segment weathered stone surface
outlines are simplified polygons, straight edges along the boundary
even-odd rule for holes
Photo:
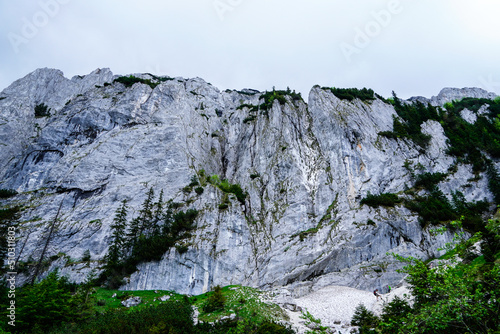
[[[450,102],[457,100],[460,100],[466,97],[479,98],[494,99],[496,96],[496,94],[485,90],[480,88],[454,88],[446,87],[448,88],[443,88],[437,96],[434,96],[429,99],[424,97],[419,96],[410,98],[409,101],[419,101],[425,104],[429,103],[434,106],[443,106],[445,103]]]
[[[55,260],[51,268],[58,266],[75,281],[82,281],[106,254],[110,240],[110,224],[121,201],[127,199],[134,217],[151,186],[158,193],[163,190],[165,199],[186,203],[200,211],[192,238],[187,241],[188,251],[181,254],[173,247],[160,261],[140,264],[137,272],[128,277],[123,289],[161,289],[193,294],[204,292],[214,285],[240,284],[263,288],[287,285],[296,297],[329,285],[345,285],[371,291],[373,286],[394,285],[403,277],[393,270],[400,266],[387,252],[428,258],[440,255],[437,249],[453,238],[451,234],[435,236],[420,227],[417,216],[402,206],[375,209],[358,204],[367,193],[402,192],[412,181],[408,166],[420,165],[432,172],[446,172],[455,161],[446,155],[446,138],[439,122],[429,121],[422,125],[423,132],[432,135],[430,147],[424,154],[410,140],[381,137],[378,132],[391,130],[395,108],[378,99],[370,103],[340,100],[329,91],[316,86],[310,91],[308,103],[288,97],[285,105],[276,101],[266,113],[252,111],[245,105],[260,105],[262,93],[251,90],[222,92],[201,79],[178,78],[162,81],[155,87],[138,83],[126,89],[108,69],[97,70],[86,76],[66,79],[59,70],[40,69],[17,81],[0,93],[0,111],[0,188],[15,189],[20,194],[4,203],[24,204],[18,241],[20,260],[39,259],[41,247],[47,243],[47,230],[61,206],[58,228],[48,244],[47,257],[61,253],[77,262],[88,248],[93,262],[83,268]],[[217,175],[241,186],[249,194],[244,204],[229,195],[230,206],[224,210],[218,208],[225,193],[208,183],[201,195],[181,191],[202,169],[209,175]],[[473,176],[469,166],[458,165],[457,170],[438,186],[447,194],[467,184]],[[462,191],[468,200],[492,199],[484,177]],[[453,90],[442,90],[433,104],[463,96],[493,96],[477,89]],[[43,102],[51,108],[51,117],[34,118],[34,107]],[[151,75],[142,74],[141,78],[155,80]]]
[[[132,297],[122,301],[121,304],[126,307],[129,308],[135,306],[136,306],[142,303],[142,301],[140,297]]]

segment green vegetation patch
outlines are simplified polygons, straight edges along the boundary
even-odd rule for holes
[[[7,189],[0,189],[0,199],[3,199],[12,197],[18,194],[17,193],[15,190]]]
[[[259,110],[259,106],[257,105],[246,104],[242,104],[235,109],[237,110],[243,110],[244,108],[248,108],[250,112],[255,112]]]
[[[174,245],[182,253],[188,250],[185,244],[180,245],[176,244],[184,239],[191,237],[191,231],[195,229],[194,222],[199,212],[194,209],[178,210],[179,206],[171,201],[163,202],[163,191],[156,202],[154,192],[151,187],[137,217],[128,221],[128,207],[125,200],[117,210],[111,227],[112,231],[112,242],[105,258],[106,262],[104,269],[99,278],[100,284],[105,283],[108,287],[115,288],[124,284],[123,277],[129,275],[135,271],[139,263],[150,261],[159,261],[162,257]]]
[[[462,161],[472,165],[475,172],[485,171],[488,162],[482,152],[487,152],[492,158],[500,158],[500,101],[494,100],[466,98],[460,101],[456,101],[447,104],[441,115],[441,123],[448,138],[449,144],[448,154],[457,157]],[[478,116],[475,123],[471,124],[464,120],[460,115],[460,111],[466,108],[476,111],[484,104],[489,104],[489,112]]]
[[[153,89],[160,83],[156,82],[153,82],[149,79],[144,79],[136,77],[132,75],[128,76],[122,76],[114,80],[114,82],[118,82],[123,84],[127,87],[130,87],[136,83],[140,83],[148,85]]]
[[[393,131],[385,131],[379,132],[379,135],[392,139],[401,138],[408,138],[423,149],[427,148],[431,138],[432,137],[421,132],[421,126],[422,123],[430,119],[439,121],[439,117],[437,109],[429,104],[426,107],[423,103],[419,102],[412,104],[402,102],[393,92],[394,101],[393,105],[399,117],[395,117],[393,121]]]
[[[13,207],[11,207],[3,209],[0,209],[0,221],[8,221],[17,219],[17,216],[20,211],[21,211],[21,207],[17,206]]]
[[[446,173],[436,173],[424,172],[426,173],[419,174],[415,176],[415,180],[414,187],[419,188],[423,188],[428,190],[432,190],[437,184],[445,179],[446,179],[447,175]]]
[[[357,98],[362,101],[371,103],[375,98],[376,100],[374,90],[365,88],[360,89],[356,88],[337,88],[333,87],[331,88],[322,88],[329,90],[339,99],[351,101]]]
[[[211,322],[221,318],[223,316],[228,316],[231,314],[236,314],[238,318],[251,320],[251,322],[260,323],[266,321],[277,321],[282,320],[285,316],[285,312],[277,305],[262,301],[265,293],[253,288],[240,286],[228,286],[221,288],[216,288],[212,291],[198,296],[194,296],[190,298],[191,303],[200,310],[199,320],[207,322]],[[207,305],[215,300],[218,307],[210,312],[207,311]]]
[[[160,297],[167,296],[169,301],[179,301],[183,300],[183,296],[172,291],[164,290],[147,290],[125,291],[110,289],[99,287],[93,295],[96,302],[96,309],[99,313],[103,313],[107,311],[124,307],[121,303],[122,301],[132,297],[137,297],[141,298],[142,303],[134,307],[135,309],[147,307],[151,305],[155,306],[163,303],[160,299]],[[117,295],[114,298],[113,295]]]
[[[361,200],[360,205],[366,204],[367,205],[375,208],[381,206],[393,207],[397,204],[401,203],[402,201],[398,196],[398,195],[391,193],[383,193],[378,195],[374,195],[369,192],[368,192],[367,196]]]
[[[207,178],[207,182],[208,182],[217,187],[224,192],[234,194],[240,203],[244,205],[245,203],[246,198],[248,195],[248,193],[244,192],[240,185],[236,184],[232,184],[226,179],[225,179],[221,181],[218,175],[212,175],[211,177]]]
[[[253,121],[257,119],[258,118],[254,115],[253,115],[246,117],[243,121],[243,123],[248,123]]]
[[[45,117],[49,117],[50,115],[49,110],[50,112],[50,108],[46,105],[43,103],[35,106],[34,111],[36,119],[37,118]]]
[[[119,309],[106,312],[95,316],[82,323],[77,324],[73,323],[64,324],[50,333],[62,333],[100,333],[113,334],[136,333],[196,333],[193,321],[193,311],[189,303],[181,301],[169,301],[159,305],[129,310],[125,309]]]
[[[292,102],[299,101],[303,101],[301,94],[291,90],[288,87],[287,90],[274,90],[270,92],[266,92],[259,97],[265,101],[258,107],[262,110],[266,111],[270,110],[275,100],[277,100],[283,106],[286,102],[286,96],[290,96],[292,101]]]
[[[498,333],[500,329],[500,270],[499,254],[490,251],[500,249],[500,221],[488,220],[484,232],[475,234],[470,240],[457,234],[453,242],[447,245],[450,250],[447,254],[446,261],[435,261],[428,263],[412,257],[406,258],[392,254],[406,265],[400,272],[408,275],[406,279],[411,296],[396,297],[389,302],[384,303],[381,315],[378,317],[363,306],[357,306],[351,323],[359,327],[359,333]],[[478,256],[476,248],[480,242],[482,256]]]
[[[166,291],[127,291],[109,290],[98,288],[96,292],[88,296],[87,306],[93,306],[86,311],[85,317],[79,317],[76,309],[71,313],[69,309],[64,309],[64,303],[59,307],[44,299],[45,303],[38,311],[42,317],[45,313],[44,305],[47,309],[51,305],[55,306],[58,313],[67,316],[61,321],[48,317],[34,319],[23,333],[31,333],[30,329],[36,331],[39,321],[44,320],[45,322],[42,328],[44,333],[145,333],[167,333],[198,334],[209,333],[214,334],[243,333],[292,334],[294,331],[278,322],[286,318],[286,314],[278,305],[263,302],[263,293],[253,288],[237,286],[229,286],[224,288],[216,287],[211,291],[198,296],[189,297]],[[138,305],[127,309],[120,302],[131,297],[140,297],[142,302]],[[199,310],[199,321],[196,325],[193,320],[194,307]],[[164,295],[171,296],[166,302],[158,299]],[[50,298],[55,297],[53,293]]]

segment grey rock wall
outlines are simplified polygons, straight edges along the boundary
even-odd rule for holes
[[[409,140],[380,137],[377,132],[391,130],[395,109],[379,99],[371,103],[340,100],[329,91],[316,86],[310,92],[308,102],[288,100],[283,106],[276,100],[266,115],[252,112],[243,104],[258,105],[262,93],[251,90],[222,92],[202,79],[172,78],[153,88],[138,82],[129,88],[112,80],[116,77],[107,69],[97,70],[88,75],[66,79],[59,70],[40,69],[15,82],[0,95],[0,133],[0,187],[19,191],[19,196],[3,201],[4,205],[24,205],[19,231],[18,250],[21,260],[37,259],[57,210],[62,206],[56,232],[48,247],[48,257],[62,253],[74,262],[88,249],[94,262],[87,267],[79,263],[56,261],[51,268],[59,267],[75,281],[81,281],[106,253],[110,240],[110,225],[122,199],[128,201],[132,217],[140,207],[150,186],[158,193],[164,190],[164,198],[187,203],[200,211],[188,250],[181,255],[174,247],[158,262],[142,263],[122,289],[169,289],[182,293],[199,294],[216,285],[240,284],[268,288],[289,285],[298,295],[332,284],[366,289],[383,284],[397,284],[403,277],[394,270],[400,266],[387,252],[430,258],[441,254],[437,249],[452,239],[452,235],[433,236],[421,228],[414,213],[401,206],[375,209],[358,204],[367,193],[400,192],[413,182],[404,164],[420,165],[432,172],[446,172],[454,160],[446,155],[446,138],[439,122],[427,121],[421,129],[432,136],[431,146],[424,154]],[[201,170],[240,185],[249,193],[244,205],[231,195],[228,210],[218,209],[224,194],[209,183],[201,195],[181,191]],[[447,194],[468,182],[473,175],[469,167],[460,165],[455,173],[439,186]],[[492,93],[471,89],[460,90],[446,89],[430,102],[440,104],[460,96],[488,96]],[[468,200],[491,199],[484,178],[463,191]],[[51,118],[34,118],[34,107],[42,102],[50,107]],[[144,74],[142,78],[156,80],[152,76]]]

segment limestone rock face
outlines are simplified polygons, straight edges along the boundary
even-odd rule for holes
[[[410,98],[409,101],[419,101],[425,104],[429,103],[434,106],[443,106],[445,103],[450,102],[457,100],[460,100],[466,97],[477,98],[493,99],[496,97],[496,93],[487,92],[486,90],[479,88],[460,88],[462,89],[446,87],[448,88],[443,88],[437,96],[434,96],[429,99],[424,97],[419,96]]]
[[[140,297],[131,297],[127,299],[122,301],[121,304],[126,307],[128,308],[136,306],[142,303],[142,301]]]
[[[407,139],[390,139],[377,135],[381,131],[391,131],[395,112],[393,106],[377,99],[371,103],[340,100],[331,91],[314,86],[306,102],[286,95],[286,102],[275,100],[268,110],[253,111],[252,107],[262,103],[262,93],[253,90],[221,91],[201,79],[165,78],[156,86],[137,82],[129,88],[113,79],[118,78],[107,69],[97,70],[88,75],[66,79],[59,70],[40,69],[17,81],[0,93],[0,188],[17,190],[18,195],[1,203],[5,205],[23,205],[18,233],[18,252],[22,261],[39,258],[41,249],[47,244],[47,257],[63,254],[69,261],[57,260],[51,264],[80,283],[92,267],[98,270],[110,243],[110,226],[121,201],[128,200],[131,216],[136,215],[150,187],[158,194],[162,189],[166,198],[199,210],[195,231],[187,242],[187,252],[171,248],[160,261],[139,264],[137,271],[127,278],[123,289],[160,289],[189,294],[200,294],[215,285],[241,284],[267,289],[288,285],[297,296],[328,285],[343,285],[370,290],[373,286],[396,285],[403,277],[393,270],[401,266],[387,252],[426,258],[439,256],[438,248],[453,239],[451,233],[435,236],[420,227],[417,215],[402,206],[375,209],[359,203],[368,193],[401,192],[413,182],[407,165],[419,165],[432,172],[446,172],[454,161],[446,155],[446,136],[439,122],[429,121],[422,125],[423,132],[433,137],[425,153]],[[248,194],[244,204],[209,183],[201,194],[182,190],[203,170],[208,175],[216,175],[242,187]],[[438,185],[446,195],[475,177],[469,167],[460,165],[452,176]],[[431,103],[438,104],[465,96],[492,96],[478,89],[444,89]],[[467,200],[492,199],[485,180],[479,180],[474,187],[463,188]],[[51,117],[35,118],[34,107],[42,102],[49,107]],[[56,231],[48,244],[47,233],[58,212]],[[91,262],[88,266],[79,262],[86,250],[90,250]],[[145,74],[136,76],[156,82],[159,78]],[[230,202],[226,210],[218,208],[225,197]]]

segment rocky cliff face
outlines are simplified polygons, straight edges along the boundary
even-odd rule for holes
[[[48,231],[60,207],[57,223],[46,256],[52,259],[50,268],[58,267],[76,281],[82,281],[93,268],[97,269],[110,244],[110,224],[121,201],[126,199],[134,216],[144,200],[148,189],[163,190],[165,198],[199,210],[195,231],[187,243],[189,249],[181,254],[174,247],[158,262],[141,263],[122,289],[169,289],[192,294],[202,293],[214,285],[240,284],[268,288],[289,285],[297,295],[332,284],[368,289],[377,286],[397,283],[402,277],[393,270],[399,266],[388,252],[427,258],[440,254],[437,249],[452,239],[451,233],[435,236],[418,224],[418,215],[402,206],[375,209],[359,203],[368,193],[401,192],[413,183],[407,164],[418,164],[427,171],[448,173],[454,159],[446,155],[447,142],[441,123],[427,120],[421,130],[432,136],[429,148],[424,152],[410,140],[381,137],[378,132],[391,130],[396,113],[392,105],[377,99],[372,102],[340,100],[329,90],[314,86],[309,94],[308,103],[285,95],[286,102],[275,101],[267,112],[253,111],[251,106],[262,104],[262,93],[251,90],[222,92],[201,79],[163,78],[157,86],[137,83],[130,87],[113,81],[116,77],[107,69],[97,70],[88,75],[66,79],[59,70],[40,69],[15,82],[0,94],[0,188],[16,190],[19,194],[1,204],[22,206],[17,245],[20,261],[39,258],[41,249],[46,243]],[[207,183],[202,194],[184,189],[202,170],[208,175],[216,175],[242,187],[249,194],[243,203]],[[469,165],[460,165],[438,186],[446,195],[467,184],[474,176]],[[491,98],[494,94],[475,89],[445,89],[432,103],[468,96]],[[462,189],[467,200],[493,199],[484,178]],[[42,103],[50,107],[50,117],[35,118],[34,107]],[[91,263],[77,261],[90,249]],[[155,82],[158,78],[144,74],[135,76]],[[218,207],[224,199],[230,203],[225,210]]]

